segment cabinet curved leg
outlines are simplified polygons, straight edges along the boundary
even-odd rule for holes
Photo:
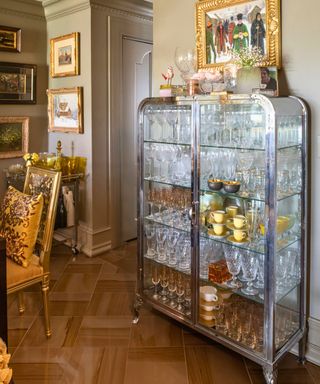
[[[133,324],[137,324],[139,322],[140,312],[139,312],[141,307],[143,303],[143,301],[139,293],[136,293],[135,301],[133,307],[133,309],[134,317],[132,322]]]
[[[277,384],[278,375],[278,371],[277,367],[268,366],[264,366],[266,367],[263,367],[263,373],[265,378],[266,384]]]

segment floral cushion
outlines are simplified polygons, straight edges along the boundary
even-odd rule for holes
[[[43,205],[43,197],[41,193],[38,195],[27,195],[18,191],[10,185],[7,191],[4,198],[1,211],[2,225],[2,234],[6,241],[6,255],[18,264],[24,267],[28,267],[32,256],[38,233]]]

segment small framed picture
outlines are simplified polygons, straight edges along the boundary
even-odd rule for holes
[[[51,77],[57,77],[74,76],[79,75],[79,38],[80,34],[77,32],[75,32],[70,34],[54,38],[50,40],[50,71]]]
[[[0,62],[0,104],[36,104],[36,73],[37,69],[36,65],[4,62]]]
[[[83,133],[83,115],[82,111],[83,89],[82,87],[76,87],[72,88],[68,88],[52,89],[47,91],[48,97],[48,102],[49,132],[59,131],[60,132],[77,133],[75,134]]]
[[[13,27],[5,26],[0,26],[0,51],[17,52],[21,52],[21,30],[22,29]]]
[[[262,67],[260,68],[261,74],[261,84],[259,89],[255,89],[254,92],[257,93],[263,94],[269,96],[278,96],[279,94],[278,79],[278,71],[277,67],[273,66],[275,67]]]
[[[28,152],[29,138],[29,117],[4,117],[0,116],[0,159],[7,158],[12,158],[21,157]]]

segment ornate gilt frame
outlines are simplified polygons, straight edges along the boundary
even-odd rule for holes
[[[206,71],[215,69],[222,70],[224,66],[228,62],[220,63],[208,64],[206,58],[206,26],[205,17],[207,12],[247,3],[254,0],[201,0],[196,5],[196,34],[197,62],[199,70]],[[262,66],[275,66],[280,69],[281,65],[281,37],[280,0],[265,0],[266,6],[266,46],[267,50],[266,59],[262,64]]]
[[[1,115],[0,120],[0,124],[21,124],[21,136],[22,140],[21,145],[21,149],[14,151],[12,151],[0,152],[0,159],[9,158],[14,158],[21,157],[28,152],[29,146],[29,117],[2,117]]]
[[[80,74],[79,68],[80,36],[80,32],[73,32],[73,33],[50,39],[50,73],[52,78],[57,77],[76,76]],[[57,65],[57,61],[58,51],[59,47],[57,46],[62,42],[71,45],[72,49],[71,61],[70,65],[66,65],[66,69],[59,71],[59,67],[64,67],[61,65]]]
[[[60,132],[80,134],[83,133],[83,106],[82,108],[83,100],[83,87],[75,87],[71,88],[67,88],[51,89],[47,90],[48,100],[48,115],[49,123],[48,132]],[[77,116],[78,124],[76,127],[71,124],[68,127],[67,125],[61,126],[55,124],[55,116],[58,112],[55,108],[55,95],[75,95],[77,99]]]

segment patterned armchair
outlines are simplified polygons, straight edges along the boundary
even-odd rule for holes
[[[25,309],[23,295],[23,289],[35,284],[40,283],[42,291],[45,322],[45,330],[47,338],[51,336],[51,330],[49,314],[48,295],[50,278],[49,265],[52,242],[54,226],[61,180],[61,172],[57,172],[34,167],[28,167],[24,187],[24,193],[31,195],[43,193],[43,208],[37,240],[32,261],[27,268],[22,267],[11,260],[7,258],[7,290],[8,294],[19,292],[19,312],[23,313]]]

